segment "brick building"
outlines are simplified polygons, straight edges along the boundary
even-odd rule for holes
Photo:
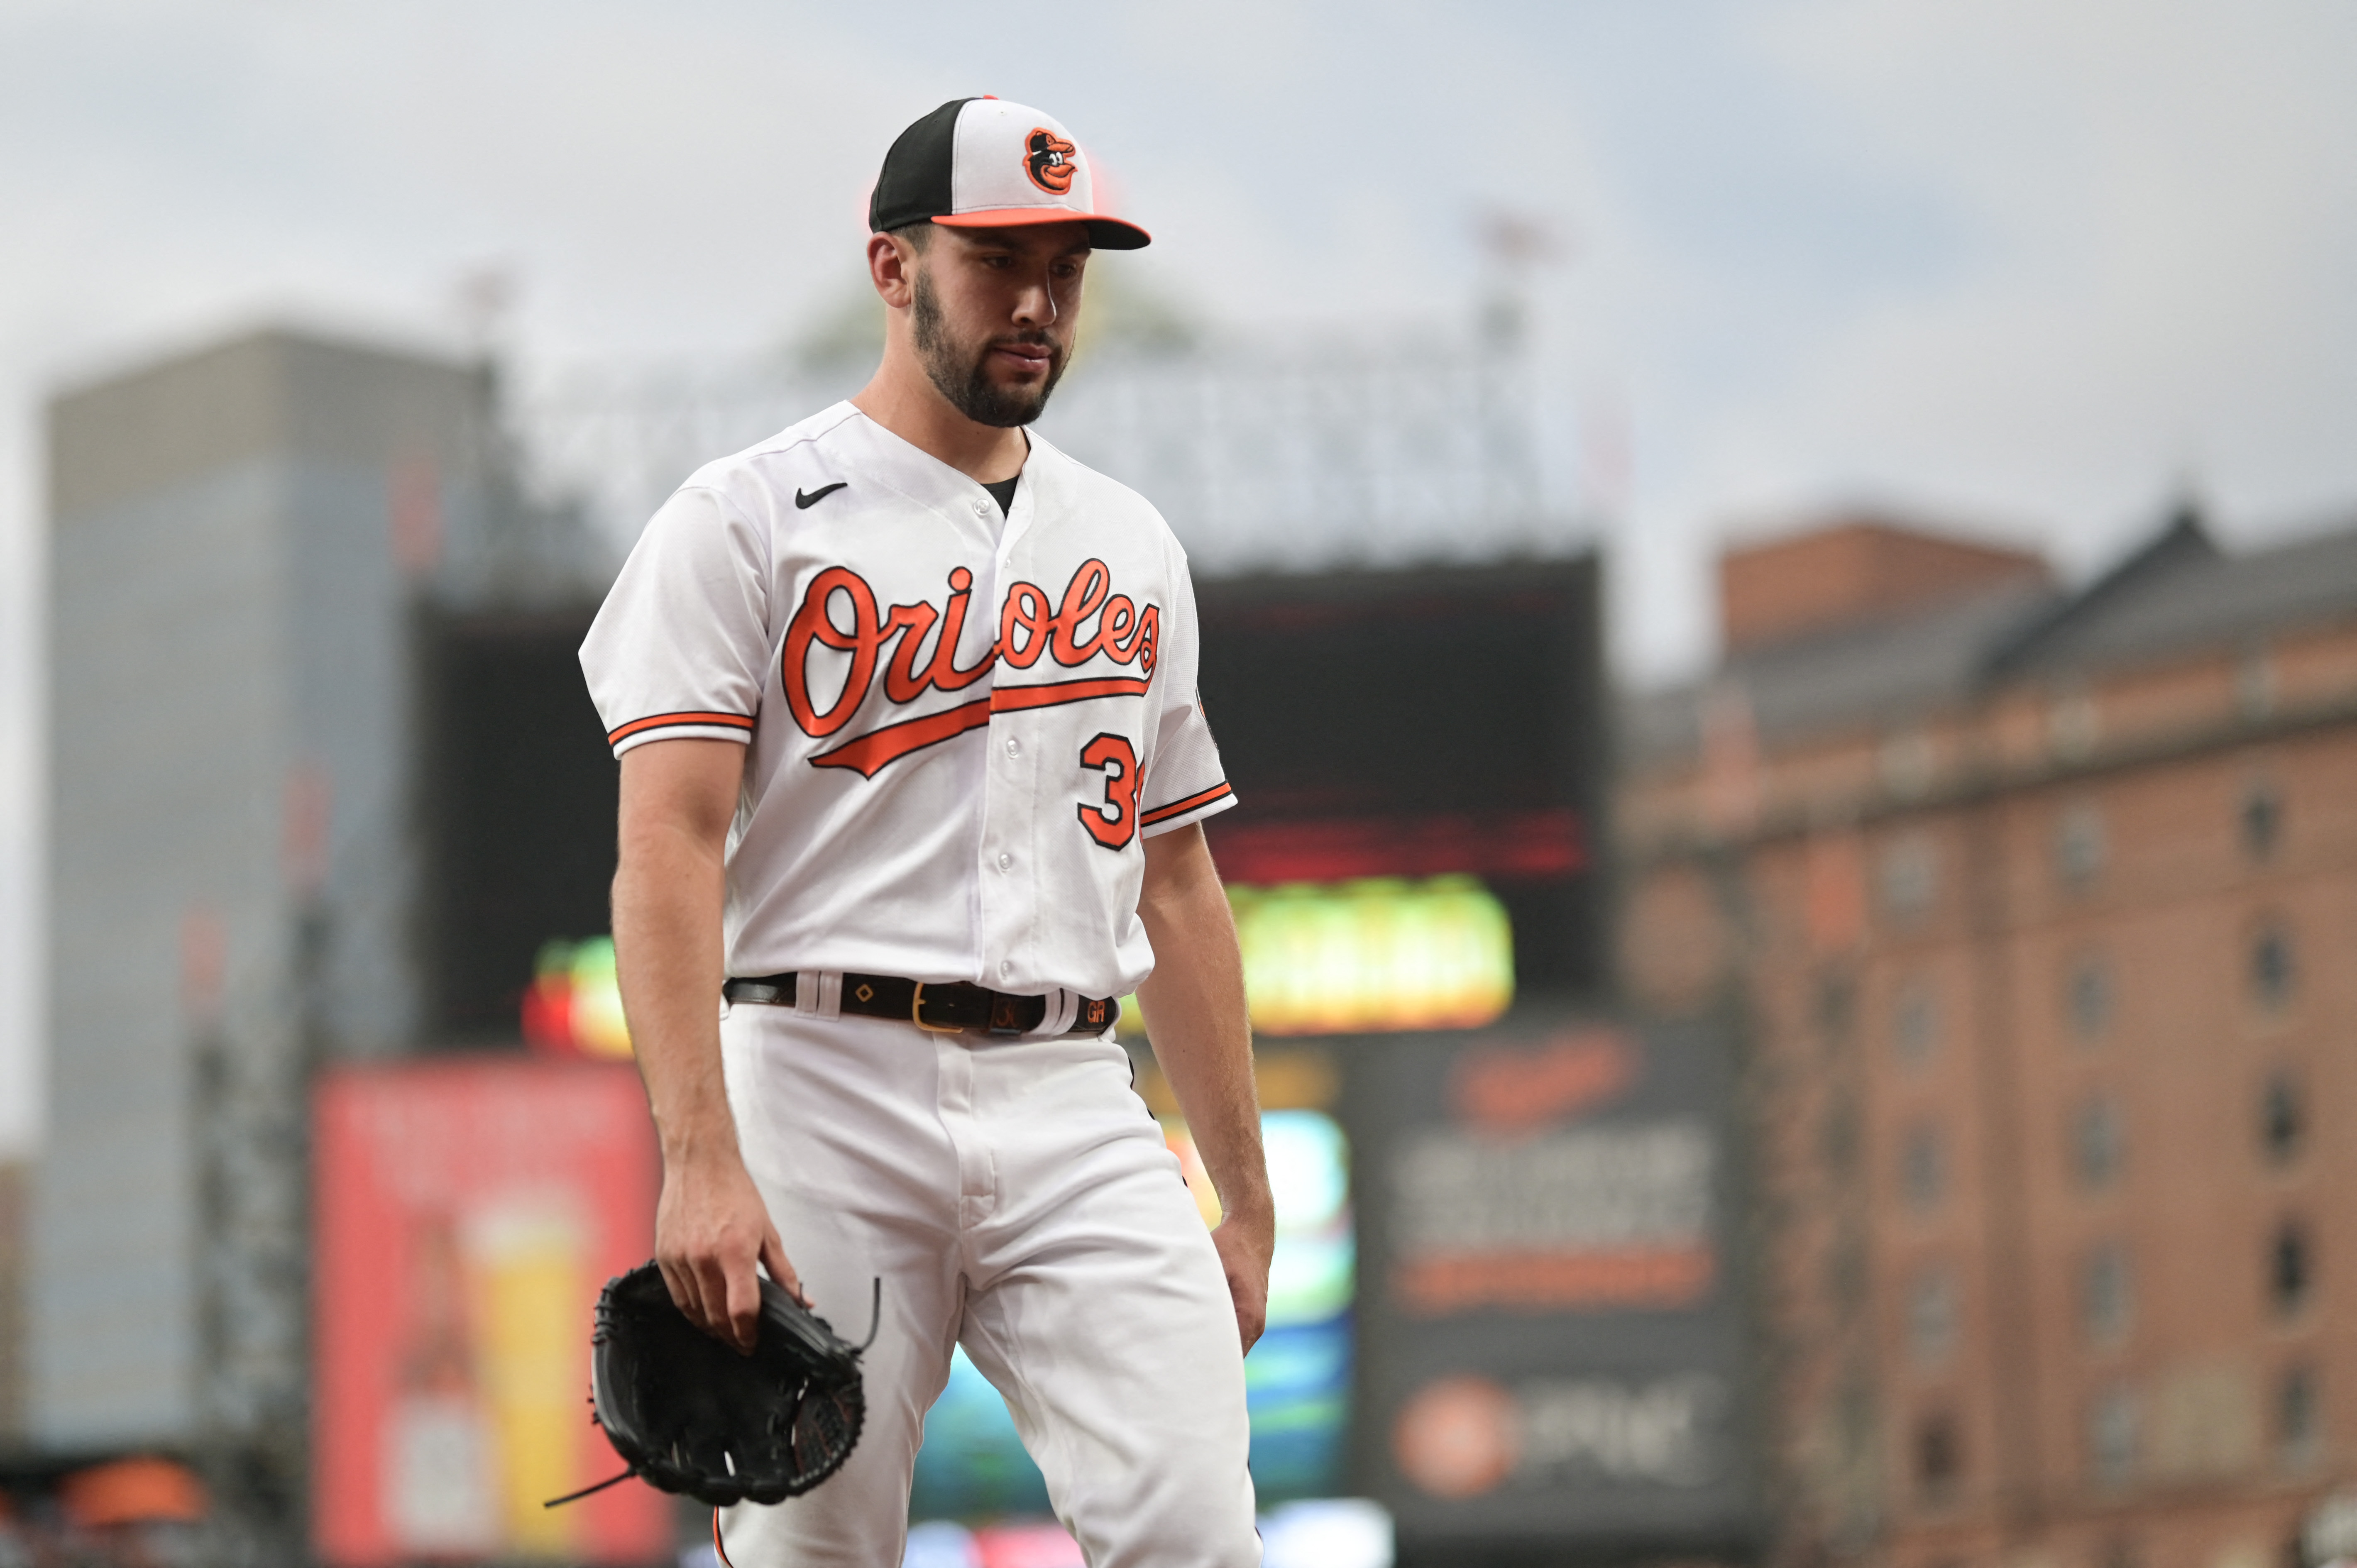
[[[1707,682],[1633,703],[1621,739],[1622,972],[1641,1004],[1668,1014],[1722,1013],[1742,1029],[1755,1138],[1761,1318],[1769,1333],[1779,1558],[1927,1568],[2279,1568],[2318,1503],[2357,1473],[2357,1141],[2341,1131],[2357,1105],[2357,528],[2250,553],[2221,551],[2190,510],[2097,581],[2065,590],[2036,555],[1964,544],[1867,519],[1729,553],[1721,565],[1727,658]]]

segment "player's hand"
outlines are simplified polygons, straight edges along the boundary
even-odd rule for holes
[[[691,1322],[748,1355],[756,1346],[760,1305],[757,1264],[807,1308],[810,1305],[756,1187],[734,1149],[722,1154],[666,1160],[656,1225],[656,1260],[673,1299]]]
[[[1248,1353],[1265,1329],[1269,1275],[1274,1245],[1274,1217],[1231,1214],[1212,1232],[1212,1238],[1222,1264],[1236,1316],[1243,1350]]]

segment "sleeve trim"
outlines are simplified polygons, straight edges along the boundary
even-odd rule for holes
[[[676,712],[645,716],[630,722],[609,732],[607,737],[609,745],[617,745],[626,739],[651,729],[687,726],[738,730],[749,735],[754,727],[754,719],[748,715],[709,712]]]
[[[1207,808],[1222,808],[1234,802],[1232,789],[1226,781],[1178,800],[1143,812],[1138,820],[1142,828],[1153,828]]]

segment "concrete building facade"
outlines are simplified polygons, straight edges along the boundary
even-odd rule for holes
[[[278,1497],[244,1499],[249,1511],[298,1511],[306,1421],[306,1085],[317,1061],[414,1049],[425,1032],[421,889],[432,883],[419,807],[425,628],[461,621],[471,606],[582,602],[598,564],[565,517],[522,504],[499,433],[490,368],[266,329],[67,392],[50,404],[50,807],[47,1008],[51,1101],[29,1222],[26,1418],[34,1448],[63,1456],[144,1447],[245,1455],[231,1467]]]
[[[1939,539],[1895,551],[1886,531],[1833,530],[1729,557],[1730,653],[1710,681],[1631,709],[1617,818],[1625,873],[1621,967],[1631,991],[1655,1011],[1725,1014],[1749,1041],[1746,1096],[1755,1128],[1781,1559],[1932,1568],[2001,1563],[2055,1568],[2278,1568],[2323,1500],[2357,1477],[2357,1210],[2334,1199],[2357,1181],[2357,1141],[2340,1135],[2357,1097],[2357,529],[2242,555],[2222,553],[2190,513],[2094,584],[2065,592],[2031,556],[1961,549],[1943,586]],[[1903,593],[1876,560],[1903,559]]]

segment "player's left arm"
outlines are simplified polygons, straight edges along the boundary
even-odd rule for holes
[[[1224,1218],[1212,1235],[1226,1273],[1244,1349],[1249,1350],[1265,1327],[1275,1218],[1260,1132],[1242,965],[1232,917],[1200,824],[1191,823],[1145,839],[1146,867],[1139,910],[1155,954],[1155,969],[1137,992],[1156,1054],[1221,1200]]]

